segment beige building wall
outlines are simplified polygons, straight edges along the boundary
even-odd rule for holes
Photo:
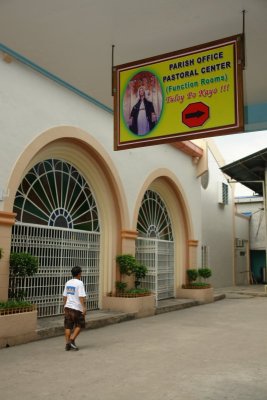
[[[2,105],[2,112],[5,117],[1,133],[4,139],[0,148],[1,164],[0,188],[3,195],[0,199],[0,211],[11,216],[16,191],[22,179],[32,166],[45,159],[55,157],[63,159],[76,167],[92,187],[99,210],[101,230],[101,248],[100,295],[113,291],[117,274],[114,256],[120,252],[134,252],[138,211],[145,191],[150,188],[157,191],[164,200],[170,214],[175,238],[175,267],[176,287],[181,286],[185,279],[185,268],[198,264],[200,255],[199,244],[201,240],[201,214],[200,210],[201,192],[197,171],[198,160],[189,154],[170,145],[165,145],[113,152],[113,116],[35,72],[15,61],[9,64],[0,60],[1,90],[5,97],[5,101]],[[1,262],[0,275],[4,277],[0,296],[5,299],[7,295],[8,265],[11,227],[15,220],[14,216],[5,233],[6,240],[0,239],[0,247],[4,248],[5,257]]]
[[[230,286],[234,284],[234,258],[235,260],[234,249],[235,228],[234,219],[234,204],[231,187],[228,183],[226,178],[219,168],[224,162],[219,152],[212,139],[207,139],[208,151],[208,170],[200,177],[202,188],[201,198],[202,220],[202,246],[205,246],[208,254],[208,262],[212,272],[211,282],[216,287]],[[221,201],[221,195],[222,183],[228,187],[228,203],[224,205]]]
[[[235,256],[234,265],[235,285],[245,285],[251,283],[255,283],[252,278],[253,278],[250,272],[250,243],[249,239],[250,233],[250,218],[246,216],[236,213],[235,216]]]

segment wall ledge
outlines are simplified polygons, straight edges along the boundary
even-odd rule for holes
[[[175,142],[170,144],[177,149],[181,150],[181,151],[190,156],[193,157],[201,158],[203,155],[203,149],[201,149],[201,148],[190,141],[183,141],[179,142]]]

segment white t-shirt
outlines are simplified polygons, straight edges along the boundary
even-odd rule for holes
[[[65,288],[63,294],[64,297],[68,297],[66,302],[65,307],[81,311],[82,312],[83,310],[79,297],[86,297],[86,294],[84,289],[84,285],[82,281],[78,279],[74,278],[70,280],[65,284]]]

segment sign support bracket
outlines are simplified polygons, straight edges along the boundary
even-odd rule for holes
[[[242,10],[243,17],[242,18],[242,39],[241,54],[241,58],[242,68],[244,71],[246,66],[245,63],[245,15],[247,11],[246,10]]]
[[[116,92],[116,88],[114,84],[114,75],[116,71],[116,69],[114,67],[114,51],[115,45],[112,45],[112,55],[111,59],[112,58],[111,62],[112,66],[111,77],[111,81],[112,87],[111,92],[111,96],[115,96],[114,95]]]

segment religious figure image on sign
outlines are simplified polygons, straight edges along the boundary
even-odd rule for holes
[[[160,117],[162,109],[162,94],[161,87],[155,75],[147,71],[142,71],[135,75],[129,82],[125,91],[123,102],[123,113],[125,122],[129,129],[135,134],[139,136],[143,136],[149,133],[156,125]]]

